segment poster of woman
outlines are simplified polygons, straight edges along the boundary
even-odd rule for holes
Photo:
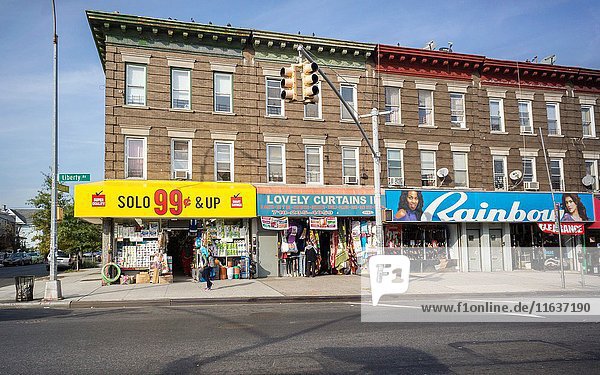
[[[395,219],[401,221],[420,221],[423,213],[423,197],[421,192],[416,190],[405,190],[401,192],[398,204],[398,209],[395,215]]]
[[[562,196],[562,207],[564,211],[561,221],[573,221],[577,222],[584,221],[590,221],[586,213],[586,209],[580,198],[578,194],[572,193],[564,193]]]

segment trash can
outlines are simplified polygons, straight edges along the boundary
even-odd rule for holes
[[[16,296],[16,302],[29,301],[33,301],[33,296],[34,282],[35,276],[30,275],[26,276],[15,276]]]

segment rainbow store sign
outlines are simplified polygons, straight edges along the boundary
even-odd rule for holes
[[[551,193],[513,192],[474,192],[427,190],[418,190],[423,201],[421,221],[442,222],[551,222],[555,220],[552,197]],[[392,221],[402,221],[395,216],[399,209],[399,203],[402,190],[385,190],[385,208],[392,210]],[[576,193],[585,209],[587,216],[587,221],[594,221],[592,194]],[[556,202],[562,202],[562,193],[555,193]],[[561,219],[564,214],[564,208],[561,208]]]

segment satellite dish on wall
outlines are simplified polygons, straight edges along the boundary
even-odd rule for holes
[[[519,170],[513,170],[509,175],[510,179],[514,181],[521,179],[522,175],[522,172]]]
[[[587,175],[583,177],[582,180],[581,180],[584,186],[589,187],[593,185],[594,181],[594,177],[590,175]]]
[[[439,168],[436,173],[439,178],[445,178],[448,174],[449,172],[448,168]]]

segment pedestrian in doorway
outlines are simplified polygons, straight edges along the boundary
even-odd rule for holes
[[[210,255],[207,248],[203,246],[200,250],[201,254],[200,266],[202,270],[202,276],[206,282],[206,286],[205,291],[211,291],[213,283],[210,278],[211,274],[210,259]]]
[[[316,270],[317,252],[314,246],[310,243],[309,242],[305,248],[306,260],[306,276],[309,277],[314,277],[316,274]]]

